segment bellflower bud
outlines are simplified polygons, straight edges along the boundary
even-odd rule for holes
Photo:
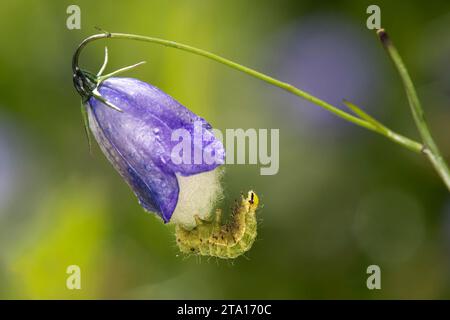
[[[123,112],[116,111],[92,96],[88,101],[88,114],[89,126],[104,154],[133,190],[143,208],[156,213],[166,222],[173,220],[185,225],[193,225],[195,219],[186,214],[185,210],[195,209],[196,214],[209,213],[213,204],[220,194],[219,179],[220,173],[216,169],[223,161],[225,152],[222,143],[214,137],[209,123],[154,86],[133,78],[109,78],[102,83],[98,89],[101,96]],[[172,160],[172,151],[179,142],[172,139],[172,132],[182,128],[191,135],[199,134],[203,139],[191,139],[191,155],[202,153],[207,148],[213,152],[218,160],[211,164],[207,164],[202,161],[196,165],[193,160],[187,163],[175,164]],[[198,208],[192,208],[192,202],[196,202]],[[180,190],[185,187],[189,190]]]

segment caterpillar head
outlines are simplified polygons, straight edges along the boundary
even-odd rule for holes
[[[249,190],[247,198],[244,200],[247,202],[246,206],[248,207],[247,211],[255,211],[258,206],[259,202],[259,199],[255,192]]]

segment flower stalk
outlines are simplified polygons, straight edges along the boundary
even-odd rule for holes
[[[398,53],[387,36],[383,29],[377,33],[398,70],[403,81],[416,123],[422,137],[423,143],[415,141],[390,129],[366,113],[358,107],[350,102],[344,101],[344,103],[353,113],[349,113],[288,83],[276,79],[270,76],[207,51],[184,44],[168,40],[157,38],[131,34],[119,33],[111,33],[107,32],[93,35],[85,39],[78,47],[73,57],[72,64],[73,73],[75,78],[83,80],[84,75],[79,75],[84,73],[78,66],[79,57],[84,47],[89,43],[97,40],[106,39],[123,39],[140,41],[152,43],[174,48],[195,54],[212,60],[220,63],[282,89],[311,102],[316,105],[347,121],[364,128],[377,133],[402,146],[412,151],[426,155],[450,191],[450,172],[433,139],[423,116],[422,108],[411,80],[407,71]],[[89,79],[86,79],[86,85],[74,84],[81,95],[86,94],[92,95],[92,90],[90,93]]]
[[[380,29],[376,32],[379,38],[395,66],[401,78],[416,125],[423,141],[422,153],[426,155],[437,172],[450,191],[450,171],[439,149],[432,136],[426,121],[423,109],[419,98],[406,66],[404,64],[402,59],[393,43],[384,29]]]

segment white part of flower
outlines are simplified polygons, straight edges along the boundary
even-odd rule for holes
[[[208,219],[218,201],[220,201],[223,197],[223,190],[220,182],[224,170],[219,167],[214,170],[190,176],[185,176],[177,175],[180,190],[177,205],[171,218],[170,223],[179,224],[186,228],[190,229],[196,226],[194,216],[198,216],[202,219]]]

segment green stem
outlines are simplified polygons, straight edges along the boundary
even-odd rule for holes
[[[410,76],[397,50],[384,29],[379,29],[377,33],[384,47],[388,53],[396,68],[399,74],[406,92],[408,100],[415,122],[423,141],[424,145],[422,152],[426,155],[450,191],[450,171],[439,149],[432,136],[426,121],[425,118],[422,106],[415,88]]]
[[[74,74],[79,71],[78,62],[79,56],[83,48],[90,42],[101,39],[125,39],[141,41],[153,43],[182,50],[188,52],[210,59],[223,64],[285,90],[291,93],[307,100],[342,118],[359,126],[378,133],[399,144],[415,152],[422,152],[423,146],[419,143],[397,133],[383,126],[380,126],[373,122],[366,119],[362,119],[344,111],[318,98],[287,83],[278,80],[260,72],[219,56],[210,52],[187,45],[163,39],[156,38],[137,35],[118,33],[104,33],[90,36],[83,41],[77,49],[73,57],[72,66]]]

